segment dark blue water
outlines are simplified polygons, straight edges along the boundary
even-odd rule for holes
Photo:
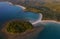
[[[6,2],[0,2],[0,29],[1,30],[3,26],[1,26],[2,25],[6,22],[7,22],[14,19],[23,19],[36,21],[39,17],[39,14],[38,14],[31,12],[24,12],[22,8],[14,5],[12,5]],[[4,33],[0,32],[0,39],[5,39],[6,37],[5,38],[6,35]]]
[[[39,14],[36,14],[32,12],[24,12],[23,9],[17,6],[8,4],[9,3],[4,2],[0,2],[0,27],[4,22],[14,19],[26,19],[35,21],[39,18]],[[48,23],[45,25],[45,29],[41,32],[39,34],[37,38],[38,39],[60,39],[60,24],[52,23]],[[3,37],[5,37],[2,32],[2,35],[0,32],[0,39],[6,39]]]
[[[50,22],[52,23],[48,23],[45,25],[45,29],[41,32],[39,34],[37,38],[38,39],[60,39],[60,24],[56,23],[54,23]]]
[[[39,14],[38,14],[31,12],[24,12],[22,8],[14,5],[12,5],[8,3],[4,2],[0,2],[0,24],[1,24],[7,21],[14,19],[24,19],[36,21],[39,17]]]

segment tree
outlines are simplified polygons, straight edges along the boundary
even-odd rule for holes
[[[14,33],[18,33],[25,32],[25,31],[33,28],[32,24],[30,22],[23,20],[14,20],[16,21],[11,21],[6,24],[7,27],[6,28],[7,32]]]

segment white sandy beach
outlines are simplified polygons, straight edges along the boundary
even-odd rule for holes
[[[60,22],[59,21],[51,20],[42,20],[41,22],[45,23],[50,22],[56,23],[60,24]]]

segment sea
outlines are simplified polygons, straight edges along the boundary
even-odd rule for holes
[[[2,25],[7,21],[15,19],[23,19],[35,21],[39,19],[39,14],[38,14],[31,12],[26,12],[21,8],[13,4],[6,2],[0,2],[0,27],[2,30],[1,26],[2,28],[1,24]],[[45,26],[44,30],[43,30],[39,33],[38,34],[36,39],[60,39],[60,24],[58,23],[51,22],[47,22],[44,26]],[[6,39],[4,38],[8,39],[5,37],[5,33],[4,35],[1,31],[0,34],[0,39]]]
[[[27,12],[23,10],[25,9],[22,9],[22,7],[15,5],[9,2],[0,2],[0,25],[1,25],[6,22],[9,21],[17,19],[23,19],[33,22],[39,19],[40,17],[40,15],[36,13],[32,12]]]
[[[39,34],[37,37],[37,39],[60,39],[60,23],[51,22],[47,22],[45,25],[45,29],[41,32]]]

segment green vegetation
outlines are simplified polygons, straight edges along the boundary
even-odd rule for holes
[[[30,22],[22,20],[17,20],[9,22],[8,22],[6,26],[8,26],[6,28],[7,32],[12,33],[18,33],[25,32],[25,31],[33,28],[32,24]]]
[[[36,1],[31,1],[33,0],[29,1],[22,1],[21,3],[21,1],[16,4],[21,4],[21,5],[26,7],[27,8],[26,11],[37,12],[38,13],[42,13],[43,15],[43,20],[55,20],[60,21],[60,2],[58,1],[51,1],[53,0],[49,1],[44,1],[40,2],[42,1],[39,2],[35,0]]]
[[[28,7],[27,7],[26,11],[29,11],[38,13],[42,13],[43,15],[43,20],[53,20],[60,21],[60,10],[59,12],[60,8],[60,7],[57,6],[52,8],[52,4],[50,8],[48,5],[44,5],[46,6],[40,6],[30,7],[32,6]],[[56,7],[57,10],[55,10]]]

